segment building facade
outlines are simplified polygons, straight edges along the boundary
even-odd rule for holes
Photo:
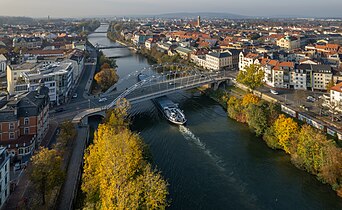
[[[10,160],[9,156],[8,156],[5,148],[1,147],[0,148],[0,209],[2,209],[4,205],[4,204],[8,198],[10,193]]]
[[[296,37],[291,36],[288,36],[278,39],[276,43],[278,47],[284,48],[288,50],[292,50],[295,49],[300,48],[300,39]]]
[[[17,95],[17,96],[10,98],[5,97],[0,100],[0,146],[4,147],[10,155],[12,157],[17,161],[21,163],[27,162],[33,153],[34,149],[39,146],[48,130],[49,124],[48,116],[49,118],[49,105],[48,88],[42,84],[37,91]]]
[[[216,70],[220,70],[224,68],[231,68],[233,67],[232,62],[232,54],[229,52],[214,52],[206,55],[206,62],[205,66],[207,69]]]

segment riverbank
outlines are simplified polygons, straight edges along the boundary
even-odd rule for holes
[[[336,191],[339,196],[342,197],[342,150],[338,146],[334,140],[328,139],[326,135],[318,130],[306,124],[301,124],[290,117],[286,117],[275,104],[264,101],[254,95],[245,93],[242,97],[238,97],[230,91],[224,91],[208,91],[206,94],[226,109],[228,117],[242,123],[248,124],[250,128],[257,136],[262,138],[268,146],[273,149],[285,151],[291,158],[291,162],[298,168],[306,171],[316,176],[322,183],[331,185],[332,189]]]

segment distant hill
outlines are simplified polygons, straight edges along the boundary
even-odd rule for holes
[[[154,15],[154,17],[167,18],[185,18],[194,19],[198,17],[196,16],[199,16],[206,19],[220,18],[223,19],[240,19],[249,18],[248,16],[238,15],[239,14],[223,13],[207,12],[189,13],[186,12],[182,13],[171,13],[156,15]]]
[[[36,23],[36,22],[33,18],[25,17],[14,17],[4,16],[0,16],[0,25],[6,24],[13,25],[32,25]]]

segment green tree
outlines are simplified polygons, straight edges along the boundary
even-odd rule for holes
[[[326,182],[333,186],[333,189],[337,191],[340,196],[342,196],[342,149],[337,146],[336,145],[333,141],[330,141],[325,144],[323,155],[323,162],[319,176]]]
[[[62,123],[61,123],[59,127],[60,127],[60,131],[57,138],[57,142],[55,146],[55,147],[59,152],[63,152],[66,146],[72,141],[76,138],[77,132],[74,125],[71,121],[66,121]]]
[[[292,156],[295,159],[295,163],[305,168],[305,169],[313,174],[318,174],[321,169],[323,162],[323,152],[324,144],[327,140],[325,135],[322,134],[315,129],[308,125],[303,125],[297,137],[297,146],[296,153]]]
[[[241,99],[235,98],[237,97],[231,96],[233,97],[230,97],[227,103],[227,112],[229,117],[236,120],[240,122],[246,122],[246,117],[244,111],[243,113],[244,106],[243,108]]]
[[[30,179],[40,194],[42,199],[42,204],[45,205],[46,201],[45,196],[50,192],[62,183],[64,178],[64,173],[61,168],[62,160],[57,151],[53,149],[50,150],[46,148],[40,148],[40,151],[31,158],[32,164],[32,169],[30,172]]]
[[[243,70],[239,71],[238,75],[237,76],[237,82],[241,83],[253,90],[263,85],[264,72],[263,71],[260,65],[255,64],[251,64],[253,65],[248,66]]]
[[[257,136],[261,136],[263,134],[267,127],[267,118],[266,111],[261,107],[257,105],[251,104],[247,107],[246,111],[247,121],[250,128],[254,129],[255,132]]]

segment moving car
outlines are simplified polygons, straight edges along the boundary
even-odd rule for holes
[[[276,95],[280,94],[276,91],[272,89],[271,88],[270,92],[275,95]]]
[[[99,102],[103,102],[107,101],[107,98],[101,98],[100,97]]]

